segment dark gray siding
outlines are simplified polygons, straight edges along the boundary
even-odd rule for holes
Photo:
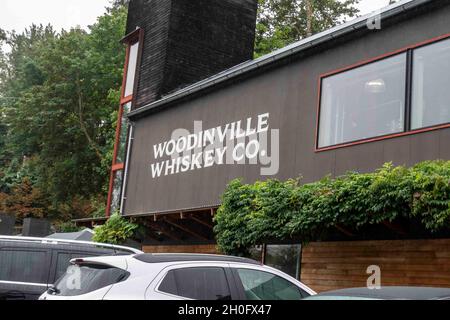
[[[127,33],[131,33],[138,27],[144,30],[144,43],[138,83],[133,109],[139,108],[157,100],[170,92],[206,78],[212,75],[248,60],[252,59],[255,34],[257,4],[256,0],[132,0],[129,6],[129,12],[127,26]]]
[[[251,165],[219,166],[171,176],[152,179],[150,165],[153,160],[153,145],[168,140],[173,130],[179,128],[193,129],[194,120],[202,120],[206,129],[270,112],[270,129],[280,129],[280,172],[274,178],[285,179],[303,176],[305,182],[315,181],[329,174],[339,175],[351,170],[363,172],[373,171],[391,160],[396,165],[412,165],[423,160],[450,159],[450,128],[316,153],[315,148],[318,96],[318,79],[322,74],[400,49],[450,32],[450,5],[435,11],[423,14],[416,18],[387,27],[364,36],[260,74],[196,98],[162,110],[137,120],[127,188],[125,214],[136,214],[212,206],[219,203],[221,194],[230,180],[243,177],[246,182],[267,178],[260,176],[260,167]]]

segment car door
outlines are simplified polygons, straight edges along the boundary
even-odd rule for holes
[[[269,268],[244,265],[233,265],[231,268],[241,300],[264,301],[289,300],[301,300],[310,296],[313,292],[309,290],[299,282],[275,270]]]
[[[179,264],[166,267],[156,278],[148,288],[145,296],[146,300],[219,300],[223,301],[232,300],[237,300],[239,296],[229,265],[224,263],[210,263],[206,264],[198,263],[189,263],[187,264]]]
[[[51,256],[51,251],[45,247],[30,243],[21,243],[5,242],[0,245],[0,299],[5,300],[33,300],[38,299],[40,295],[48,289],[48,278]]]

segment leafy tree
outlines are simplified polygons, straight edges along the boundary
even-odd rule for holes
[[[110,3],[111,3],[111,7],[115,9],[126,7],[128,6],[130,0],[111,0]]]
[[[259,0],[258,20],[257,22],[255,55],[258,57],[314,34],[325,30],[345,21],[347,19],[355,16],[359,11],[355,6],[360,0],[347,0],[343,1],[337,0]]]
[[[0,68],[0,159],[0,190],[5,198],[24,183],[16,177],[27,177],[31,188],[47,199],[42,215],[57,219],[67,219],[86,216],[97,210],[97,205],[105,199],[117,117],[118,97],[123,72],[124,48],[119,42],[125,32],[126,8],[121,5],[107,10],[88,31],[73,29],[56,33],[51,26],[33,25],[22,34],[10,33],[6,40],[12,50],[2,56],[5,62]],[[26,203],[17,198],[17,203]],[[28,164],[31,158],[32,170]]]
[[[19,184],[15,185],[11,193],[10,194],[0,193],[0,211],[6,213],[15,215],[17,219],[21,220],[28,217],[39,218],[44,217],[47,206],[47,201],[45,196],[36,188],[33,185],[29,179],[26,176]]]

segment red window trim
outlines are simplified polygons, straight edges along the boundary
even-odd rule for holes
[[[344,72],[366,65],[391,57],[428,45],[450,38],[450,33],[448,33],[443,35],[411,45],[402,48],[388,53],[365,60],[359,62],[346,67],[340,68],[320,75],[318,81],[318,91],[316,120],[315,151],[317,153],[344,148],[368,143],[401,137],[414,135],[420,133],[438,130],[446,128],[450,128],[450,123],[441,124],[415,130],[401,132],[396,134],[392,134],[349,142],[322,148],[319,147],[320,114],[321,108],[322,84],[323,79]]]
[[[143,31],[143,29],[138,27],[133,31],[120,40],[121,43],[127,45],[133,44],[139,41],[142,35]]]
[[[118,171],[125,169],[124,168],[124,163],[119,163],[114,165],[113,164],[112,171],[115,171],[113,172]]]
[[[125,163],[117,163],[117,159],[120,141],[120,136],[122,128],[122,121],[124,110],[124,105],[133,101],[134,95],[132,94],[126,97],[124,96],[127,79],[129,61],[130,57],[130,49],[132,45],[139,42],[138,55],[138,62],[136,66],[136,71],[133,92],[134,93],[137,87],[141,57],[142,53],[143,35],[143,29],[139,28],[128,35],[124,37],[121,41],[123,44],[127,45],[121,91],[120,97],[120,103],[117,126],[116,129],[115,142],[113,154],[113,161],[110,175],[110,179],[107,203],[106,212],[106,217],[110,217],[111,213],[112,197],[116,172],[125,170]]]
[[[136,66],[136,70],[135,77],[133,92],[136,90],[138,81],[138,74],[139,74],[138,70],[140,66],[140,62],[142,53],[142,48],[144,33],[143,29],[138,28],[128,35],[124,37],[121,41],[123,44],[127,45],[124,72],[121,91],[121,104],[127,103],[133,101],[133,94],[125,97],[124,95],[125,93],[127,78],[129,61],[130,57],[130,52],[131,46],[137,43],[140,43],[138,50],[138,62]]]
[[[117,158],[119,146],[120,135],[122,127],[122,120],[124,108],[123,103],[120,106],[118,117],[118,121],[116,129],[115,143],[114,147],[113,156],[113,161],[112,168],[110,176],[110,182],[109,187],[107,204],[106,213],[106,217],[110,217],[111,213],[112,196],[114,185],[115,175],[117,171],[123,170],[125,164],[121,163],[117,163]]]
[[[121,103],[118,115],[118,122],[116,127],[115,142],[113,154],[113,166],[117,164],[117,159],[120,141],[120,137],[122,126],[122,121],[124,109],[124,105],[122,104]]]
[[[127,97],[121,99],[120,104],[123,105],[128,104],[126,103],[132,102],[133,98],[133,95],[131,95]]]

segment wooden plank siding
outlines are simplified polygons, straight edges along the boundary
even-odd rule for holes
[[[369,276],[366,271],[369,266],[376,265],[381,268],[381,277],[382,285],[387,286],[397,285],[404,286],[450,287],[450,239],[446,240],[418,240],[396,241],[372,241],[312,243],[303,248],[302,260],[301,281],[318,292],[353,287],[365,287]]]
[[[203,254],[217,254],[218,250],[216,245],[161,245],[159,246],[144,246],[142,250],[146,253],[182,253]]]

